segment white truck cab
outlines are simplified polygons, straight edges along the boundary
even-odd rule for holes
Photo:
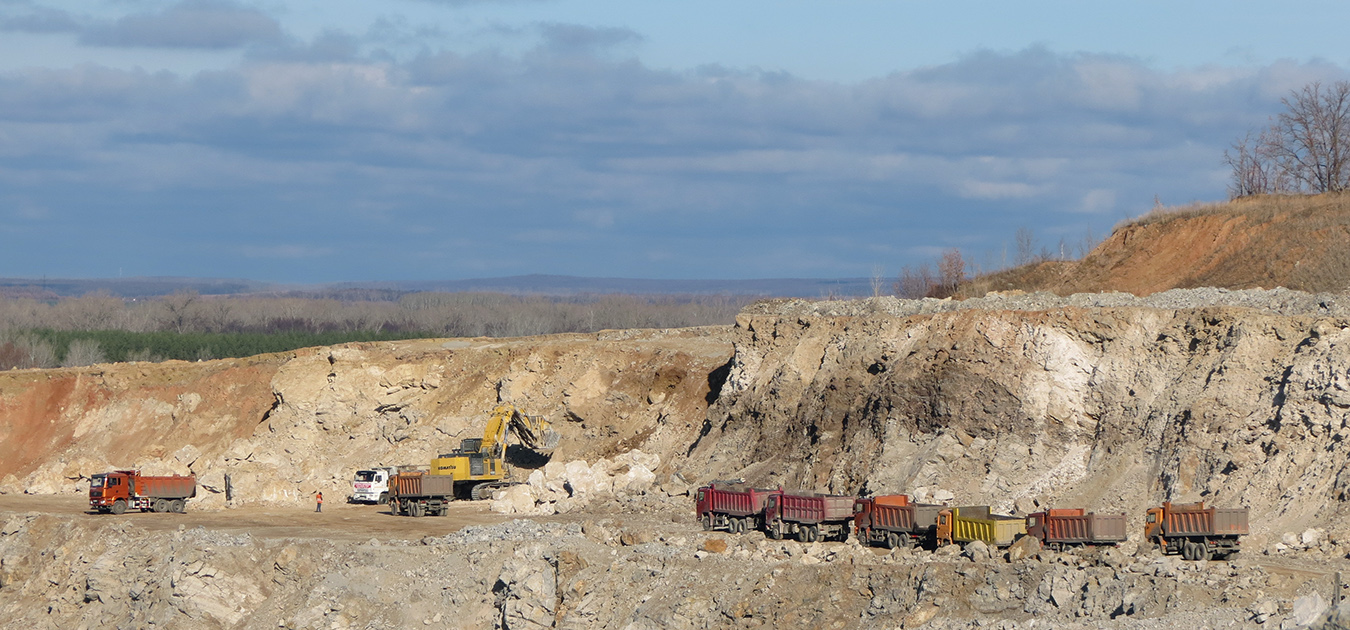
[[[352,503],[375,503],[383,505],[387,502],[389,491],[389,481],[396,472],[395,467],[377,467],[356,471],[352,484],[353,491],[348,501]]]

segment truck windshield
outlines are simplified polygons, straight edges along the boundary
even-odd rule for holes
[[[99,488],[103,487],[105,477],[102,475],[96,475],[90,478],[90,488]]]
[[[369,482],[374,480],[376,475],[375,471],[365,470],[357,471],[355,478],[355,481],[364,482]]]

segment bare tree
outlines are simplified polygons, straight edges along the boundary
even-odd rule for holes
[[[884,285],[884,267],[879,264],[874,264],[872,268],[872,275],[870,279],[870,284],[872,292],[872,297],[880,297],[882,294],[882,288]]]
[[[197,304],[200,298],[199,292],[192,290],[183,290],[164,297],[162,302],[165,313],[164,322],[165,326],[180,334],[186,332],[193,323],[197,317]]]
[[[937,284],[937,279],[932,269],[926,262],[917,266],[904,266],[893,287],[895,294],[899,297],[910,299],[919,299],[927,296]]]
[[[1324,90],[1319,82],[1315,82],[1281,100],[1287,111],[1279,114],[1273,130],[1278,136],[1276,158],[1289,165],[1291,173],[1300,183],[1316,193],[1343,191],[1350,182],[1350,86],[1350,82],[1341,81]]]
[[[954,294],[961,283],[966,279],[966,264],[959,249],[953,248],[943,252],[938,264],[939,281],[945,297]]]
[[[1016,254],[1014,261],[1014,266],[1021,266],[1034,261],[1035,256],[1036,240],[1031,229],[1024,226],[1025,227],[1019,227],[1015,234]]]
[[[1224,162],[1232,169],[1232,181],[1229,186],[1230,199],[1262,194],[1275,194],[1291,189],[1288,172],[1284,164],[1278,157],[1279,136],[1271,127],[1255,135],[1251,132],[1233,143],[1230,150],[1224,151]]]
[[[65,358],[61,363],[61,367],[73,367],[91,365],[98,363],[103,363],[107,361],[98,341],[90,339],[72,339],[68,347]]]
[[[1350,188],[1350,82],[1340,81],[1326,88],[1319,82],[1311,83],[1280,100],[1286,110],[1278,115],[1270,127],[1255,137],[1250,132],[1224,153],[1224,161],[1232,170],[1231,197],[1235,198],[1254,194],[1274,193],[1297,189],[1315,193],[1340,192]]]

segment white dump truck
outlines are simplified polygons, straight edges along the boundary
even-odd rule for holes
[[[389,494],[389,481],[399,470],[395,467],[376,467],[356,471],[352,484],[352,493],[348,499],[348,503],[373,503],[382,505],[387,503]]]

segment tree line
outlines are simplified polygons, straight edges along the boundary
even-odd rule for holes
[[[0,369],[86,365],[110,361],[227,358],[349,342],[432,337],[507,337],[631,328],[668,328],[732,323],[742,307],[754,298],[742,296],[659,296],[603,295],[562,298],[481,293],[434,293],[380,294],[378,299],[206,296],[188,290],[157,298],[128,300],[101,293],[49,301],[21,298],[0,298]]]

